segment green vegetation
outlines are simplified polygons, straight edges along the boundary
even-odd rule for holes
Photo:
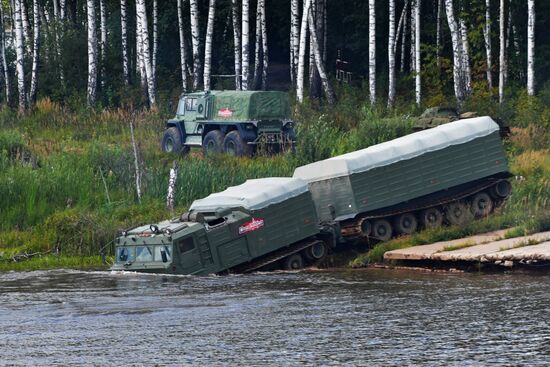
[[[159,146],[164,120],[170,113],[162,110],[138,112],[135,116],[124,110],[87,110],[61,106],[47,99],[40,100],[32,113],[21,117],[8,108],[0,109],[0,262],[7,265],[15,255],[29,253],[57,253],[63,258],[91,257],[95,260],[103,247],[111,251],[109,244],[120,230],[142,223],[149,223],[181,214],[193,200],[242,182],[250,178],[291,175],[295,166],[362,148],[412,132],[413,119],[408,117],[419,112],[413,107],[402,106],[391,113],[380,106],[371,109],[361,90],[348,89],[338,92],[342,96],[336,107],[330,108],[307,102],[296,111],[298,142],[296,155],[264,156],[243,159],[221,156],[205,159],[197,150],[185,157],[176,157],[162,153]],[[547,149],[550,132],[550,91],[535,99],[519,94],[505,106],[498,108],[489,97],[472,99],[470,108],[513,122],[513,135],[506,144],[513,172],[523,177],[514,181],[514,193],[505,209],[496,216],[459,228],[453,227],[429,231],[376,246],[353,263],[357,265],[380,260],[384,251],[390,249],[455,238],[494,229],[518,227],[527,232],[550,227],[550,153]],[[173,213],[164,209],[169,171],[174,159],[179,163],[175,209]],[[136,196],[134,162],[129,123],[134,118],[142,178],[142,202]],[[51,254],[41,258],[37,255],[28,265],[40,267],[55,263]],[[58,266],[70,266],[59,262]]]

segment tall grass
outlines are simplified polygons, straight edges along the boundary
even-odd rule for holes
[[[205,158],[196,150],[182,158],[160,152],[160,140],[168,115],[162,111],[94,110],[81,109],[71,110],[46,99],[39,101],[31,114],[20,116],[7,108],[0,108],[0,257],[8,258],[22,252],[49,251],[66,255],[93,256],[115,236],[118,230],[142,223],[154,222],[185,211],[192,201],[252,178],[272,176],[290,176],[298,165],[363,148],[410,133],[415,122],[409,115],[415,110],[406,106],[390,112],[379,106],[370,107],[360,89],[342,88],[340,101],[335,107],[321,106],[308,102],[296,109],[298,143],[295,154],[269,157],[235,158],[224,156]],[[514,172],[524,177],[514,182],[514,193],[504,215],[516,218],[519,225],[549,207],[550,185],[548,142],[550,125],[529,123],[534,117],[528,108],[522,108],[517,125],[507,147]],[[167,211],[164,205],[169,173],[173,160],[177,161],[179,169],[177,178],[176,209],[174,213]],[[129,125],[130,120],[134,122],[141,172],[143,198],[139,204],[136,196],[134,162]],[[545,104],[521,96],[510,105],[534,103],[545,117]],[[476,102],[482,110],[503,110],[483,99]]]

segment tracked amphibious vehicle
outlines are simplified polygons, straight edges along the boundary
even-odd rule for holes
[[[499,127],[489,116],[456,121],[357,151],[299,167],[295,170],[293,178],[269,178],[252,180],[194,202],[187,213],[176,219],[127,231],[117,239],[115,270],[201,274],[250,271],[276,264],[288,269],[295,269],[322,260],[329,249],[347,242],[368,239],[384,241],[396,235],[411,234],[421,228],[437,227],[446,224],[462,225],[467,219],[487,216],[505,201],[511,192],[507,163],[499,133]]]

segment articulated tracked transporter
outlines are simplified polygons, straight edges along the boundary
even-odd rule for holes
[[[299,167],[294,171],[294,178],[268,178],[251,180],[194,202],[187,213],[175,219],[126,231],[117,240],[115,270],[125,270],[187,274],[203,274],[228,272],[246,272],[277,264],[287,269],[296,269],[322,260],[329,248],[359,239],[372,238],[383,241],[395,235],[413,233],[419,228],[437,227],[445,224],[460,224],[469,218],[487,216],[509,196],[511,189],[507,164],[499,134],[499,127],[489,116],[453,122],[354,152]]]

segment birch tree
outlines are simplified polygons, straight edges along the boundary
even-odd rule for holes
[[[419,106],[421,102],[421,61],[420,38],[420,12],[421,0],[416,0],[415,3],[415,57],[415,88],[416,104]]]
[[[25,84],[24,61],[24,42],[23,29],[21,17],[21,0],[14,0],[15,4],[14,8],[15,34],[16,62],[16,71],[18,83],[19,105],[19,112],[24,112],[27,104]]]
[[[486,74],[489,91],[492,91],[493,86],[492,75],[492,53],[491,30],[491,19],[490,6],[491,0],[486,0],[486,5],[485,24],[483,29],[486,53]]]
[[[437,0],[437,14],[436,23],[437,21],[436,28],[436,62],[438,71],[442,70],[441,69],[441,34],[442,12],[442,1],[444,0]],[[491,0],[486,0],[489,1]]]
[[[258,89],[260,85],[261,75],[263,62],[261,58],[261,54],[262,50],[261,48],[262,40],[261,17],[261,0],[257,0],[256,18],[255,41],[255,45],[254,49],[255,53],[254,58],[254,69],[253,78],[252,89]]]
[[[304,97],[304,72],[306,47],[307,33],[308,14],[311,4],[311,0],[305,0],[302,12],[302,17],[300,31],[299,47],[297,73],[296,83],[297,101],[302,104]]]
[[[105,56],[106,51],[107,37],[106,13],[105,4],[104,5],[105,0],[99,0],[100,10],[100,46],[101,68],[101,86],[104,87],[105,85],[105,66],[106,54]],[[54,4],[55,2],[58,0],[54,0]]]
[[[182,80],[182,87],[184,92],[188,91],[187,90],[187,68],[186,66],[187,48],[184,35],[183,14],[183,0],[177,0],[178,24],[179,35],[180,55],[181,74]]]
[[[87,98],[88,106],[94,106],[96,101],[97,87],[97,64],[98,60],[97,49],[97,39],[95,18],[96,20],[95,11],[95,4],[94,0],[87,0],[87,34],[88,42],[87,40],[88,48],[88,75]]]
[[[535,46],[535,0],[528,0],[528,31],[527,64],[527,87],[528,95],[533,96],[535,93],[534,66]]]
[[[462,71],[464,79],[464,85],[466,93],[470,93],[471,89],[471,72],[469,52],[469,44],[467,32],[467,28],[465,22],[463,18],[459,18],[459,24],[462,46]]]
[[[405,15],[404,19],[402,36],[401,47],[400,68],[400,72],[404,74],[405,62],[406,40],[407,31],[408,23],[408,2],[406,2],[405,5],[404,11]]]
[[[259,0],[261,4],[261,17],[262,39],[262,79],[261,86],[262,90],[267,90],[267,81],[269,62],[269,55],[267,35],[266,11],[265,0]]]
[[[446,11],[448,24],[450,30],[453,48],[453,68],[454,90],[458,105],[461,106],[465,98],[465,93],[464,82],[462,71],[462,43],[460,31],[458,24],[454,15],[453,2],[452,0],[445,0]]]
[[[389,80],[388,97],[388,107],[392,107],[394,103],[395,95],[395,45],[396,41],[395,28],[395,0],[388,0],[389,8],[389,24],[388,47],[388,62],[389,70],[388,76]]]
[[[369,91],[370,101],[371,105],[374,105],[376,101],[376,25],[375,4],[375,0],[369,0]]]
[[[237,0],[232,0],[232,19],[234,42],[234,52],[235,86],[236,90],[242,90],[241,78],[242,70],[241,47],[241,36],[238,7]]]
[[[505,21],[504,17],[505,13],[505,0],[500,0],[499,25],[499,38],[500,42],[499,59],[499,103],[502,103],[504,99],[504,91],[505,69]]]
[[[155,94],[155,84],[151,61],[149,46],[149,36],[147,16],[145,2],[145,0],[136,0],[136,8],[137,22],[141,39],[142,46],[141,51],[147,79],[147,87],[149,102],[150,105],[154,105],[156,100]]]
[[[39,55],[40,37],[40,21],[39,4],[38,0],[33,0],[33,47],[32,70],[30,92],[30,101],[33,105],[36,102],[38,79]]]
[[[202,66],[200,55],[200,42],[199,19],[199,12],[198,7],[197,0],[190,0],[190,16],[191,28],[192,40],[193,62],[193,89],[196,90],[198,89],[201,77],[201,64]]]
[[[241,43],[242,57],[241,55],[242,63],[242,79],[241,84],[243,90],[248,90],[248,84],[250,76],[249,65],[249,0],[242,0],[242,39]]]
[[[317,30],[315,25],[315,21],[312,15],[312,10],[313,9],[309,8],[309,12],[308,19],[310,35],[312,42],[311,41],[312,48],[312,52],[314,56],[316,67],[319,73],[319,76],[329,104],[334,104],[336,100],[334,92],[331,86],[326,73],[322,58],[322,55],[320,51],[318,38],[317,34]]]
[[[290,32],[290,73],[291,81],[295,86],[296,82],[297,70],[298,65],[299,47],[299,0],[291,0],[291,12],[290,19],[291,23]]]
[[[156,80],[157,61],[158,51],[158,0],[153,0],[153,39],[152,62],[152,70],[153,80],[157,81]]]
[[[28,20],[25,0],[19,0],[20,11],[21,23],[22,21],[23,39],[24,47],[26,47],[27,53],[31,55],[32,49],[31,51],[30,34],[30,25]]]
[[[124,83],[126,86],[129,85],[129,62],[128,53],[127,30],[127,13],[126,0],[120,0],[121,18],[121,30],[122,52],[123,78]]]
[[[5,99],[6,103],[10,103],[10,79],[7,60],[6,57],[6,43],[5,38],[6,38],[4,22],[4,13],[3,8],[0,4],[0,54],[4,79],[5,95]]]
[[[210,90],[211,59],[212,57],[212,41],[214,28],[215,12],[215,8],[216,0],[209,0],[209,7],[207,27],[205,44],[204,65],[204,88],[206,91]]]

